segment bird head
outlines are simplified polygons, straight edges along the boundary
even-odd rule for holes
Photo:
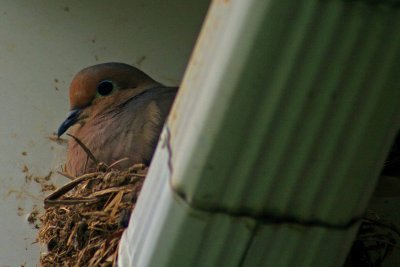
[[[116,100],[123,100],[128,96],[136,95],[148,89],[161,84],[159,84],[143,72],[136,68],[127,64],[121,63],[104,63],[85,68],[75,75],[71,83],[69,91],[70,111],[65,121],[60,126],[58,130],[58,136],[61,136],[69,128],[78,122],[87,109],[92,111],[95,106],[98,110],[104,109],[116,102]]]

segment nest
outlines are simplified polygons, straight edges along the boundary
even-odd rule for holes
[[[356,267],[360,266],[367,267],[381,267],[387,258],[394,252],[398,252],[400,249],[398,243],[400,239],[400,228],[395,224],[388,220],[381,217],[373,211],[369,210],[364,217],[356,237],[352,245],[352,247],[347,257],[344,267]]]
[[[124,230],[129,222],[130,215],[142,186],[148,168],[143,165],[136,165],[126,170],[120,171],[113,170],[109,171],[102,171],[86,174],[77,178],[70,177],[71,181],[48,196],[45,200],[45,212],[40,217],[41,224],[38,235],[38,241],[47,246],[47,252],[42,254],[40,258],[40,266],[114,266],[116,262],[119,241]]]

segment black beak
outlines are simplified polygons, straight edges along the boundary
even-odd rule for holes
[[[73,125],[78,121],[78,118],[81,112],[81,109],[74,109],[69,112],[68,116],[64,122],[59,126],[57,135],[59,137]]]

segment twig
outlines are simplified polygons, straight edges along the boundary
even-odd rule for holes
[[[109,166],[108,167],[109,170],[116,165],[120,163],[129,159],[130,158],[127,157],[123,158],[114,162]]]
[[[385,227],[391,230],[397,234],[400,238],[400,229],[395,224],[379,219],[364,218],[364,221],[367,223],[378,226],[383,227]]]
[[[91,173],[83,175],[75,179],[61,187],[46,197],[44,201],[45,206],[52,201],[62,196],[66,193],[68,192],[81,182],[91,178],[97,177],[100,173],[101,172],[94,172],[96,173]]]
[[[57,171],[57,173],[71,180],[75,180],[77,178],[65,172],[61,171]]]
[[[92,153],[83,142],[73,135],[68,133],[67,134],[67,135],[73,138],[84,151],[85,151],[89,158],[93,160],[98,166],[99,162]]]
[[[72,199],[53,200],[45,200],[45,207],[47,208],[51,206],[68,205],[87,204],[92,204],[97,202],[101,200],[100,198],[70,198]]]
[[[105,189],[104,190],[95,192],[90,195],[90,197],[98,197],[113,193],[120,192],[128,192],[133,190],[134,185],[130,185],[132,184],[118,187],[113,187]]]
[[[377,239],[372,238],[370,239],[359,239],[360,241],[367,242],[373,242],[382,243],[388,245],[392,247],[400,250],[400,246],[397,245],[389,241]]]

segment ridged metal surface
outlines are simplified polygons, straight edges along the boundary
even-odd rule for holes
[[[263,266],[267,267],[290,266],[302,267],[311,266],[340,266],[348,250],[349,242],[357,229],[358,225],[354,225],[346,229],[334,229],[317,226],[306,226],[295,223],[263,223],[248,217],[238,217],[223,213],[199,211],[188,206],[170,187],[168,179],[164,179],[169,172],[168,161],[167,134],[164,130],[161,140],[161,144],[155,156],[155,160],[160,163],[152,166],[148,178],[143,188],[129,227],[123,234],[119,250],[119,266],[158,267],[166,266],[183,267],[189,266],[196,267],[245,266],[243,267]]]
[[[392,5],[371,4],[361,1],[298,1],[282,0],[260,1],[221,0],[213,2],[190,62],[185,78],[165,129],[129,227],[122,238],[119,260],[121,266],[313,266],[340,266],[350,246],[373,189],[385,156],[399,124],[400,74],[400,11]]]
[[[142,266],[151,267],[172,266],[176,267],[183,266],[199,267],[208,266],[235,266],[242,261],[243,256],[252,238],[256,224],[254,219],[242,217],[232,217],[226,214],[218,214],[194,210],[171,190],[168,179],[164,179],[169,172],[168,163],[164,159],[168,158],[168,150],[165,145],[156,151],[155,160],[161,163],[153,166],[148,175],[148,179],[143,188],[129,227],[124,233],[119,250],[119,266]],[[162,139],[163,144],[166,139],[164,132]]]
[[[178,162],[173,175],[173,185],[192,205],[202,209],[214,209],[257,216],[286,216],[312,220],[321,220],[344,225],[351,219],[363,213],[396,127],[393,122],[398,116],[400,94],[399,57],[400,18],[399,9],[393,9],[385,5],[371,5],[360,2],[326,1],[270,1],[263,11],[265,16],[255,33],[242,69],[234,53],[226,61],[232,71],[225,74],[241,78],[227,76],[221,77],[215,95],[202,96],[209,91],[208,84],[200,79],[215,75],[213,66],[199,68],[197,64],[213,64],[206,58],[211,55],[217,60],[223,56],[209,52],[210,46],[217,52],[220,46],[229,46],[223,35],[228,33],[218,32],[218,28],[209,28],[211,40],[202,40],[192,59],[196,64],[187,72],[184,87],[197,89],[185,92],[174,110],[175,118],[171,121],[173,162]],[[187,147],[193,131],[197,131],[199,150],[189,159],[184,159],[188,164],[180,169],[179,164],[191,148]],[[201,123],[185,110],[201,110],[204,114]],[[232,22],[219,20],[219,27],[229,27],[223,24]],[[246,43],[245,36],[237,42]],[[212,43],[216,37],[220,42]],[[206,107],[203,100],[208,102]]]
[[[247,253],[242,265],[238,265],[243,267],[266,266],[294,266],[298,267],[319,266],[329,267],[330,266],[342,266],[343,260],[348,252],[347,240],[352,238],[357,227],[355,225],[347,231],[327,229],[322,227],[303,227],[298,225],[286,224],[279,225],[260,225],[256,232],[251,246]]]

